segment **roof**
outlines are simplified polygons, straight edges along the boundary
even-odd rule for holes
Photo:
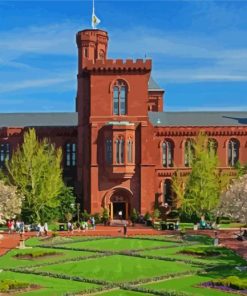
[[[157,83],[153,78],[151,75],[148,83],[148,90],[151,91],[151,90],[154,91],[164,91]]]
[[[69,126],[77,126],[78,124],[78,115],[76,112],[66,113],[68,112],[64,113],[0,113],[0,127],[41,127]]]
[[[206,112],[200,111],[202,112],[149,112],[149,119],[153,126],[159,126],[247,126],[247,112],[222,112],[224,111],[216,112]]]

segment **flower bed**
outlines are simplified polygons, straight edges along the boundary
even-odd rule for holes
[[[224,291],[231,292],[236,292],[241,295],[247,295],[247,279],[240,279],[239,277],[235,276],[230,276],[224,279],[219,279],[213,280],[209,282],[203,283],[202,286],[205,287],[212,288]]]
[[[220,256],[225,255],[227,249],[219,247],[215,247],[211,246],[212,247],[187,247],[180,251],[180,253],[184,254],[195,255],[203,257]]]

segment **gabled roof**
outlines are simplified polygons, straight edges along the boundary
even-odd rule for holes
[[[71,113],[67,112],[65,113],[0,113],[0,127],[58,127],[62,126],[66,127],[73,126],[78,126],[78,114],[75,112]]]
[[[157,83],[153,78],[151,75],[148,83],[148,90],[151,91],[164,91]]]
[[[218,112],[201,111],[197,112],[148,112],[149,119],[153,126],[247,126],[247,112],[224,112],[222,111]]]

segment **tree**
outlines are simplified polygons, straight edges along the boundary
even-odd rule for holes
[[[226,185],[229,180],[228,175],[222,173],[217,169],[218,163],[218,159],[216,153],[210,148],[208,139],[206,135],[201,132],[193,143],[194,157],[192,161],[191,172],[188,177],[185,181],[184,186],[184,193],[182,194],[181,188],[181,184],[182,180],[176,184],[175,188],[180,195],[180,198],[182,206],[182,210],[186,213],[190,215],[195,214],[199,217],[211,213],[215,209],[219,202],[219,197],[222,190]]]
[[[59,200],[58,213],[59,220],[63,222],[66,221],[70,221],[73,217],[76,211],[75,208],[76,199],[73,192],[73,188],[65,185],[62,188],[61,192],[58,197]]]
[[[11,160],[6,163],[10,183],[16,186],[19,192],[24,196],[23,209],[23,213],[28,213],[29,217],[31,217],[32,221],[43,223],[46,216],[47,211],[55,208],[59,205],[59,201],[58,197],[63,187],[62,172],[61,166],[62,152],[60,148],[56,149],[54,145],[50,144],[46,138],[41,141],[38,140],[34,129],[31,129],[24,134],[24,141],[21,147],[18,147],[16,151],[12,156]]]
[[[2,181],[0,181],[0,214],[1,218],[6,219],[12,219],[14,218],[21,213],[22,200],[22,196],[21,195],[17,193],[17,189],[15,186],[7,185]]]
[[[246,174],[238,179],[233,180],[228,189],[221,194],[220,198],[220,202],[216,212],[218,216],[227,216],[233,219],[241,222],[246,224],[247,226],[247,174]]]

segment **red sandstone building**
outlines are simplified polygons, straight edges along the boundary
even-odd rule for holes
[[[10,158],[17,145],[22,142],[23,132],[33,126],[40,137],[47,137],[58,146],[63,147],[64,155],[64,179],[70,185],[74,186],[78,197],[84,208],[92,213],[101,212],[103,207],[108,208],[112,219],[121,210],[124,218],[128,218],[130,211],[134,208],[143,214],[148,211],[152,211],[157,201],[172,204],[171,177],[177,169],[185,173],[189,173],[190,167],[191,142],[201,130],[206,133],[219,157],[220,163],[220,168],[224,170],[235,165],[237,161],[241,163],[247,163],[247,112],[163,112],[163,98],[164,92],[151,77],[152,60],[112,60],[107,58],[108,38],[107,32],[100,30],[84,30],[77,33],[76,39],[78,48],[78,86],[75,113],[52,113],[0,114],[0,166],[3,167],[6,159]]]

